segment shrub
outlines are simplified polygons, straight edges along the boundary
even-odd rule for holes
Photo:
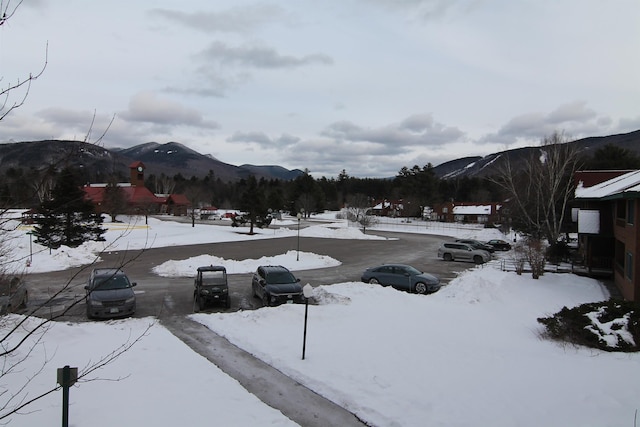
[[[640,304],[628,301],[610,300],[601,302],[583,304],[570,309],[564,306],[558,313],[550,317],[538,318],[538,322],[545,326],[544,336],[553,339],[607,351],[634,352],[639,351],[640,337]]]

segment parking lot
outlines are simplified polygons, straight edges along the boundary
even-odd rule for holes
[[[263,240],[218,243],[107,253],[101,255],[102,261],[96,265],[101,267],[122,265],[132,281],[136,282],[137,308],[135,317],[184,315],[193,312],[193,277],[168,278],[156,275],[150,269],[168,260],[180,260],[204,254],[208,254],[231,260],[253,259],[281,254],[298,248],[298,240],[294,238],[276,238]],[[300,238],[299,251],[329,256],[342,262],[340,266],[330,268],[296,271],[295,266],[288,266],[303,284],[309,283],[313,286],[360,280],[360,275],[365,268],[383,263],[405,263],[438,276],[445,285],[460,271],[469,268],[473,264],[444,262],[435,256],[439,242],[452,238],[430,235],[374,231],[375,235],[384,236],[387,240],[342,240],[319,238]],[[39,313],[44,316],[59,313],[84,294],[84,285],[92,266],[61,271],[29,275],[30,307],[39,306],[67,283],[71,285],[53,300],[51,304]],[[261,301],[251,296],[251,273],[229,275],[229,284],[231,295],[231,311],[256,309],[262,306]],[[63,316],[69,320],[85,321],[85,303],[78,303]],[[227,311],[222,307],[211,307],[209,311]]]

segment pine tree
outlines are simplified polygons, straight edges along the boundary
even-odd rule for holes
[[[104,241],[103,235],[105,231],[101,226],[103,221],[101,215],[96,213],[92,203],[84,199],[84,192],[77,183],[76,176],[69,167],[61,171],[56,184],[52,191],[51,198],[42,202],[35,217],[36,224],[34,228],[36,242],[51,248],[57,248],[63,245],[71,247],[76,247],[89,240]]]

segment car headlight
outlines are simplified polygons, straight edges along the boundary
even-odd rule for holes
[[[125,304],[133,304],[135,301],[135,296],[134,296],[132,297],[131,297],[125,300]]]
[[[103,305],[101,301],[95,300],[90,298],[89,303],[91,306],[100,307]]]

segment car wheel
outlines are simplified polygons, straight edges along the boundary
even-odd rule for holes
[[[193,310],[194,312],[198,312],[199,310],[198,302],[197,291],[194,291],[193,298]]]
[[[24,298],[21,303],[19,307],[19,308],[24,309],[27,307],[28,299],[28,293],[29,292],[25,291]]]
[[[453,258],[451,254],[450,253],[446,253],[443,255],[443,259],[446,261],[452,261]]]
[[[265,291],[263,294],[262,300],[264,308],[265,307],[269,307],[270,305],[270,300],[268,295]]]
[[[200,311],[202,311],[204,310],[206,306],[206,302],[204,298],[202,296],[198,295],[197,297],[198,307]]]
[[[368,283],[373,284],[380,284],[380,282],[375,278],[371,278]]]
[[[482,264],[484,262],[483,258],[479,255],[475,255],[473,259],[476,265],[477,264]]]
[[[415,286],[415,292],[419,294],[423,294],[427,293],[427,288],[426,284],[422,282],[418,282]]]
[[[227,296],[225,304],[225,308],[229,309],[231,307],[231,303],[230,298],[231,297]]]

